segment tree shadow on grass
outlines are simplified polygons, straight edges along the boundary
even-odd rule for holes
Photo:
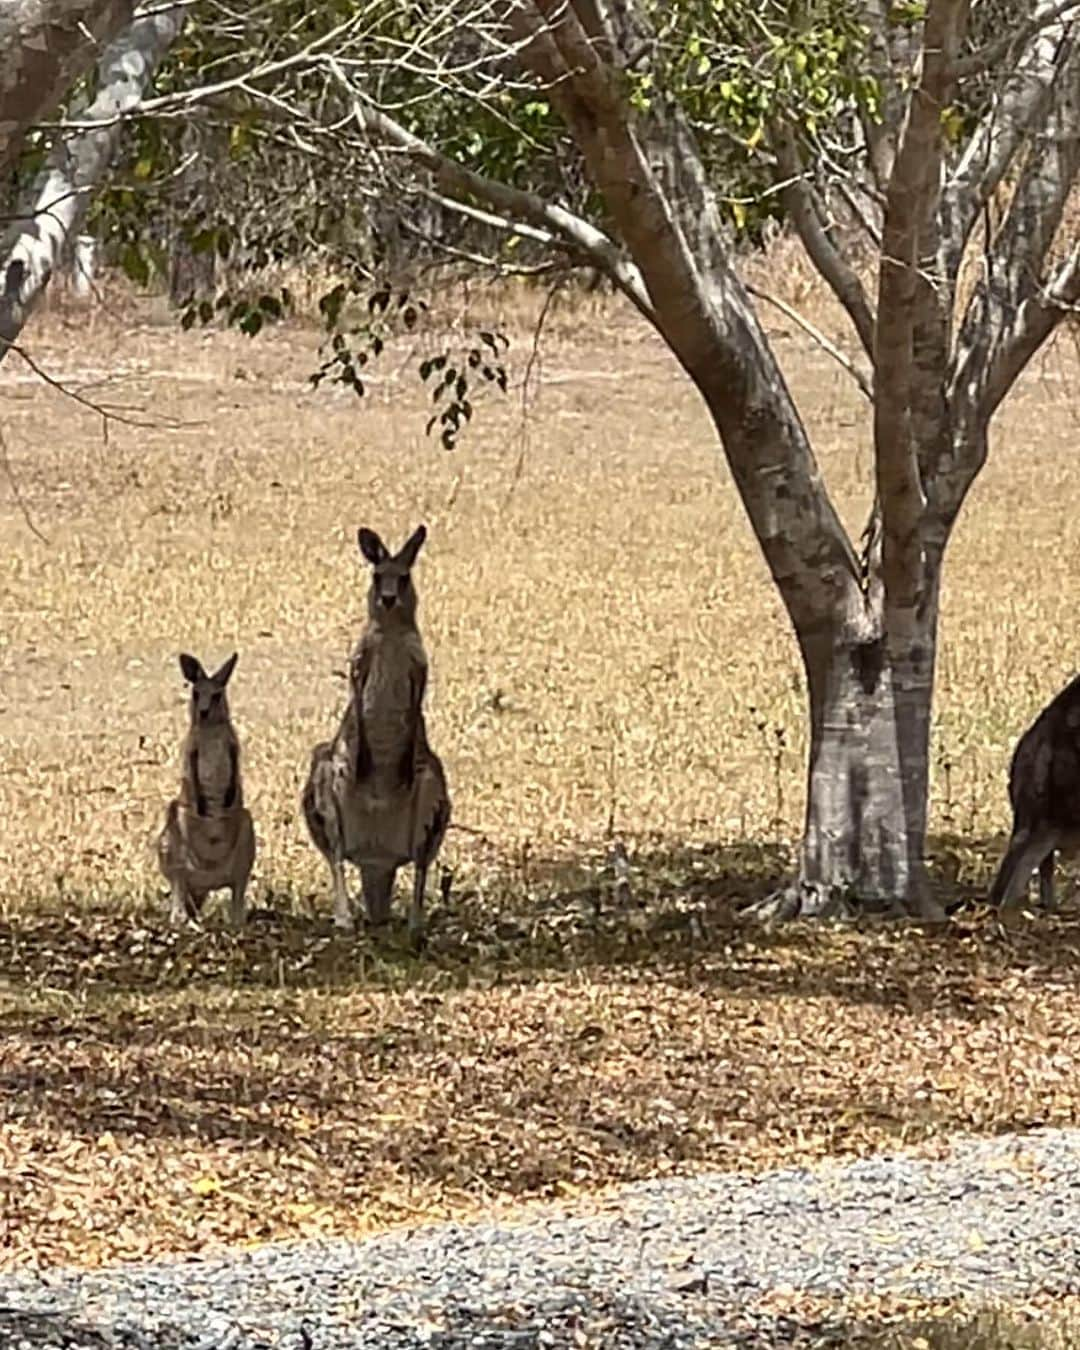
[[[1032,984],[1062,985],[1077,965],[1080,929],[1074,917],[1036,922],[1003,936],[965,918],[941,930],[801,924],[769,934],[739,923],[732,900],[763,894],[783,870],[779,853],[743,849],[644,849],[631,859],[629,895],[599,865],[550,863],[494,905],[465,890],[433,923],[429,951],[409,956],[399,932],[343,944],[319,924],[281,905],[237,937],[222,929],[177,937],[162,924],[102,911],[30,916],[0,929],[0,1121],[30,1156],[40,1149],[51,1178],[76,1166],[112,1176],[114,1147],[125,1153],[137,1180],[167,1155],[180,1169],[176,1204],[202,1202],[189,1188],[220,1168],[227,1190],[233,1168],[272,1235],[287,1236],[276,1169],[304,1160],[303,1186],[320,1205],[389,1214],[386,1192],[528,1198],[554,1194],[558,1185],[618,1182],[697,1166],[762,1168],[789,1157],[795,1140],[808,1156],[903,1144],[965,1130],[1019,1129],[1039,1121],[1073,1125],[1070,1102],[1048,1102],[1039,1085],[1043,1050],[1037,1035],[1016,1064],[1001,1058],[998,1028],[971,1037],[971,1023],[996,1018],[1010,1035],[1033,1008]],[[23,1222],[57,1226],[47,1200]],[[998,978],[1022,989],[1013,1005],[996,991]],[[39,1188],[18,1182],[16,1194],[31,1206]],[[83,1141],[77,1164],[66,1153],[73,1139]]]
[[[867,920],[856,923],[794,923],[769,930],[742,917],[743,908],[768,894],[789,874],[790,858],[777,844],[692,846],[659,842],[635,851],[620,876],[606,857],[538,860],[507,873],[482,894],[465,886],[432,908],[426,949],[418,955],[410,951],[399,914],[388,928],[343,939],[292,895],[272,892],[239,935],[214,922],[202,931],[175,933],[160,914],[124,915],[117,910],[68,908],[64,913],[28,913],[0,922],[0,995],[60,990],[87,996],[170,994],[212,986],[251,991],[328,990],[527,981],[578,971],[629,979],[641,972],[722,995],[762,998],[834,997],[845,1002],[915,1010],[926,1007],[976,1021],[982,1014],[987,982],[1022,967],[1026,979],[1054,984],[1080,975],[1080,913],[1070,905],[1054,916],[1020,917],[1006,929],[982,903],[986,875],[1003,842],[944,837],[934,841],[932,870],[936,892],[955,912],[947,925],[919,926]]]

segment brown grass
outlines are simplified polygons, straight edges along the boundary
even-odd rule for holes
[[[951,1132],[1074,1123],[1077,927],[1071,919],[1007,934],[959,924],[943,935],[797,932],[765,941],[732,926],[731,899],[758,893],[785,870],[802,811],[803,693],[795,649],[700,402],[658,340],[609,302],[556,302],[541,350],[543,383],[523,424],[519,395],[486,401],[460,450],[448,456],[423,437],[423,400],[390,358],[365,401],[305,389],[317,339],[299,323],[252,343],[235,335],[183,335],[131,308],[125,325],[58,312],[34,332],[36,356],[97,398],[144,408],[152,427],[111,426],[4,367],[0,686],[0,1018],[1,1262],[101,1259],[318,1231],[352,1231],[696,1167],[755,1167],[896,1143],[927,1147]],[[965,895],[984,886],[1006,823],[1004,772],[1014,736],[1074,668],[1075,560],[1080,554],[1075,353],[1063,342],[1042,359],[1000,417],[991,464],[973,493],[952,548],[945,590],[933,815],[942,890]],[[343,949],[327,937],[328,878],[298,819],[297,798],[311,744],[331,730],[345,694],[340,671],[361,623],[364,580],[354,538],[362,521],[398,541],[421,519],[431,534],[417,577],[431,662],[430,732],[450,771],[458,826],[445,847],[455,890],[419,963],[390,938]],[[245,936],[168,937],[149,845],[174,782],[184,711],[176,653],[183,646],[211,662],[240,649],[232,698],[260,842],[253,899],[264,912]],[[844,517],[858,531],[870,496],[868,421],[845,376],[792,328],[773,333]],[[540,296],[506,292],[495,298],[518,337],[512,371],[521,378]],[[634,903],[617,908],[604,858],[612,829],[628,842],[634,863]]]

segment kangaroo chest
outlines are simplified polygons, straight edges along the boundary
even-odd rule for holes
[[[393,640],[383,640],[371,645],[367,671],[359,701],[365,737],[377,768],[397,766],[413,735],[415,718],[414,701],[417,681],[422,675],[426,660],[418,639],[410,635]]]
[[[211,732],[200,735],[196,742],[198,787],[200,795],[209,803],[222,804],[232,785],[233,764],[230,738],[226,735]]]

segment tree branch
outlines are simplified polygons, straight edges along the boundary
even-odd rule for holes
[[[707,402],[753,528],[800,637],[830,626],[862,641],[869,631],[856,554],[827,493],[794,404],[743,284],[735,274],[721,216],[695,141],[681,109],[672,101],[656,98],[647,109],[629,107],[620,73],[632,55],[647,74],[654,38],[634,0],[610,0],[602,9],[603,36],[594,41],[586,29],[597,22],[598,8],[588,0],[519,0],[507,10],[512,32],[522,44],[522,58],[549,94],[581,151],[616,228],[641,271],[655,308],[655,323]],[[587,6],[585,23],[579,18],[578,5]],[[619,66],[604,64],[607,52]]]
[[[0,297],[0,362],[4,359],[59,262],[68,242],[78,231],[88,209],[90,195],[108,168],[120,134],[120,124],[114,120],[109,126],[83,132],[56,144],[32,189],[31,198],[4,239]],[[99,66],[99,90],[88,112],[94,117],[108,117],[137,105],[157,66],[183,27],[187,11],[177,7],[138,18],[107,47]]]
[[[942,200],[947,274],[955,279],[974,226],[1003,179],[1028,134],[1043,120],[1059,65],[1067,21],[1057,12],[1061,0],[1038,0],[1032,22],[1037,25],[1019,58],[1005,65],[1001,89],[969,142],[949,180]]]
[[[1061,316],[1061,305],[1072,303],[1068,257],[1053,280],[1044,285],[1045,267],[1074,185],[1080,177],[1080,32],[1062,42],[1043,132],[1030,148],[1016,183],[1007,213],[993,243],[988,240],[983,274],[973,292],[962,324],[953,383],[957,399],[969,401],[968,415],[986,422],[1015,379]]]
[[[871,73],[876,80],[880,91],[880,117],[861,116],[860,120],[868,152],[868,160],[877,188],[883,192],[891,178],[906,104],[901,82],[908,72],[903,68],[911,63],[913,53],[910,31],[892,21],[888,0],[864,0],[862,13],[868,32],[867,57]]]
[[[936,374],[921,360],[916,364],[916,304],[920,301],[922,336],[933,348],[941,341],[927,308],[936,298],[920,287],[920,266],[925,262],[923,248],[934,249],[937,237],[925,238],[928,225],[935,220],[940,191],[943,153],[941,115],[954,84],[952,72],[968,15],[968,0],[931,0],[924,28],[920,80],[912,93],[886,197],[878,296],[878,321],[876,330],[874,436],[877,485],[882,517],[882,563],[886,602],[897,614],[913,613],[922,576],[920,527],[926,504],[922,472],[917,449],[920,438],[912,432],[913,401],[935,397],[922,379],[944,379],[944,361]]]
[[[869,402],[873,402],[873,389],[871,383],[855,363],[818,328],[784,300],[748,282],[745,287],[749,293],[776,308],[805,332],[809,336],[850,375]]]
[[[1012,64],[1017,53],[1034,37],[1061,19],[1080,11],[1080,0],[1059,0],[1056,4],[1041,7],[1039,11],[1025,23],[973,53],[958,60],[955,67],[955,75],[960,81],[991,72],[1004,64]]]
[[[786,129],[776,129],[772,141],[781,177],[788,181],[780,194],[782,203],[790,215],[806,251],[815,267],[840,301],[849,315],[864,349],[873,364],[875,319],[859,277],[831,240],[820,204],[810,184],[793,139]]]
[[[1070,313],[1076,313],[1080,300],[1080,243],[1076,243],[1067,258],[1060,264],[1048,286],[1024,300],[1017,311],[1013,321],[1004,332],[991,361],[983,386],[980,404],[980,414],[988,420],[1019,376],[1060,322]]]
[[[516,217],[556,236],[566,245],[585,255],[612,279],[646,317],[654,319],[652,303],[639,271],[604,233],[567,209],[545,201],[535,194],[503,184],[478,174],[439,152],[377,108],[365,101],[340,71],[339,79],[352,101],[354,118],[361,131],[389,143],[429,172],[442,190],[451,195],[463,195],[485,201],[508,216]]]

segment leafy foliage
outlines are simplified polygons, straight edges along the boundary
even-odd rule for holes
[[[826,154],[850,126],[854,111],[876,117],[880,90],[865,64],[867,33],[858,5],[849,0],[770,0],[764,5],[747,6],[731,0],[685,0],[673,6],[654,0],[650,8],[661,39],[657,70],[637,80],[639,99],[647,105],[652,87],[660,87],[683,103],[719,190],[726,197],[735,231],[755,234],[763,220],[780,215],[768,138],[770,125],[780,122],[808,146],[810,159]]]
[[[364,373],[395,338],[412,335],[423,338],[422,325],[430,310],[427,302],[406,289],[396,291],[385,281],[364,296],[364,288],[355,280],[350,283],[339,282],[321,297],[318,305],[327,337],[323,345],[324,361],[309,378],[313,388],[327,381],[352,389],[359,398],[365,394]],[[415,366],[423,383],[437,376],[430,386],[436,409],[426,424],[427,435],[437,426],[442,447],[450,451],[473,414],[471,392],[478,378],[495,385],[504,394],[508,386],[507,371],[497,357],[510,346],[507,335],[485,330],[478,333],[475,345],[469,338],[453,349],[436,336],[436,351],[419,359]],[[360,317],[355,316],[356,302],[361,300]]]
[[[516,71],[500,35],[498,9],[482,0],[450,5],[344,0],[312,8],[293,0],[262,0],[243,18],[209,0],[200,0],[156,85],[160,97],[212,85],[218,92],[185,108],[185,116],[141,119],[127,133],[123,168],[94,208],[93,226],[115,260],[140,286],[164,278],[187,324],[222,320],[253,336],[291,308],[275,270],[299,269],[328,276],[322,318],[343,313],[334,296],[369,305],[363,323],[327,325],[327,350],[311,381],[344,384],[362,396],[365,374],[386,344],[389,317],[405,333],[408,304],[384,314],[377,302],[383,285],[415,295],[420,275],[445,265],[530,271],[547,263],[545,245],[500,227],[482,212],[455,212],[433,178],[377,144],[355,121],[358,99],[389,110],[401,126],[473,172],[561,204],[604,227],[605,209],[545,89]],[[647,0],[656,39],[625,74],[627,98],[646,117],[656,98],[679,101],[703,150],[705,162],[734,234],[754,239],[784,211],[774,132],[781,125],[829,206],[837,184],[859,180],[866,127],[881,118],[883,96],[870,55],[864,9],[854,0],[772,0],[750,7],[727,0]],[[505,372],[466,349],[427,369],[438,408],[432,426],[449,449],[473,416],[468,384],[474,377],[505,388]],[[993,95],[988,77],[971,81],[944,117],[950,139],[958,148]],[[975,12],[971,44],[980,45],[1024,12],[1024,0],[995,0]],[[926,6],[905,0],[888,10],[892,32],[917,36]],[[900,43],[896,76],[909,77]]]

